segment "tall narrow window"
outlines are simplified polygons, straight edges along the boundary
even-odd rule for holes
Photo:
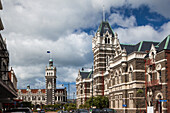
[[[159,73],[159,82],[161,83],[162,82],[162,78],[161,71],[157,72]]]
[[[122,102],[122,95],[119,95],[119,108],[122,108],[123,103]]]
[[[132,69],[130,67],[129,74],[129,82],[133,80],[133,76]]]
[[[129,108],[133,108],[133,93],[129,93]]]
[[[108,38],[108,42],[110,45],[110,38]]]
[[[118,96],[116,94],[115,99],[115,108],[118,108]]]
[[[150,73],[150,81],[152,81],[152,73]]]
[[[115,76],[115,86],[117,83],[117,76]]]
[[[107,43],[107,38],[105,38],[105,43]]]

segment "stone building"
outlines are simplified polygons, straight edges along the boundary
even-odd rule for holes
[[[170,78],[169,66],[170,58],[169,60],[170,43],[169,41],[170,35],[166,37],[163,41],[158,42],[150,41],[142,41],[136,44],[121,44],[119,41],[117,32],[115,34],[107,21],[102,21],[95,35],[92,40],[92,47],[94,58],[94,71],[92,77],[93,78],[89,78],[90,90],[91,93],[93,88],[93,96],[102,95],[106,95],[109,99],[109,107],[116,110],[120,113],[124,111],[128,113],[134,113],[146,110],[146,106],[154,106],[154,110],[157,111],[161,110],[162,113],[167,113],[170,105],[169,101],[162,103],[158,100],[169,100],[170,96],[168,93],[169,83],[168,78]],[[85,102],[84,96],[87,95],[84,88],[87,77],[82,77],[80,71],[76,80],[77,94],[77,107]],[[80,93],[81,89],[82,84],[82,93]],[[93,80],[93,86],[91,85]],[[124,104],[127,107],[123,107]],[[92,95],[90,92],[90,97]]]
[[[76,96],[77,94],[76,101],[77,105],[81,105],[84,104],[85,101],[89,99],[92,95],[92,89],[91,91],[92,87],[91,83],[92,81],[91,74],[92,76],[92,71],[88,72],[81,71],[79,70],[78,76],[76,80],[76,87],[77,91],[75,92],[77,92]]]
[[[1,32],[4,28],[3,24],[1,20],[1,16],[0,18],[0,111],[2,107],[3,102],[4,103],[11,103],[13,102],[13,98],[17,97],[17,92],[16,88],[14,84],[15,84],[10,77],[9,72],[10,72],[9,69],[9,54],[7,49],[6,40],[2,37]],[[1,0],[0,1],[0,10],[4,9],[3,8],[2,5]],[[16,81],[14,82],[17,82],[17,79],[15,79]]]
[[[56,89],[56,67],[53,66],[53,60],[51,59],[49,60],[49,64],[48,68],[46,65],[45,75],[46,83],[46,89],[30,89],[30,86],[27,86],[27,89],[18,89],[18,96],[17,98],[22,100],[25,101],[31,102],[32,104],[37,105],[52,105],[60,103],[61,104],[65,104],[67,101],[67,92],[66,88],[62,89]]]

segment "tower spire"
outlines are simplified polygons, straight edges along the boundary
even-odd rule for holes
[[[103,6],[103,21],[105,21],[105,16],[104,5]]]

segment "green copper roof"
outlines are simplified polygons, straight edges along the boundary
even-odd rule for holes
[[[93,71],[91,71],[88,76],[87,78],[89,78],[92,72]]]
[[[139,46],[138,51],[140,51],[143,43],[143,41],[141,41]]]
[[[169,42],[170,34],[167,38],[164,48],[165,49],[167,49]]]

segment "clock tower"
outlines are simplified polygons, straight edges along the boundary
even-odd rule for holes
[[[46,66],[45,74],[46,84],[46,104],[49,105],[54,105],[55,103],[55,96],[56,82],[56,67],[53,66],[53,59],[50,59],[49,62],[49,66]]]

